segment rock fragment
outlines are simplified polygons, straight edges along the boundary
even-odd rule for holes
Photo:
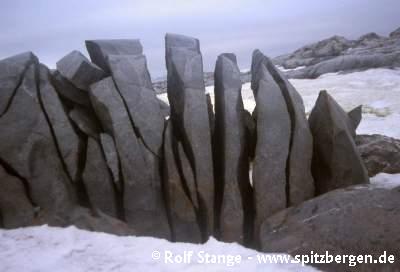
[[[344,111],[326,91],[321,91],[309,118],[310,127],[314,138],[314,150],[312,168],[317,194],[322,194],[335,189],[356,184],[368,183],[369,181],[366,169],[357,149],[353,138],[354,128],[350,119]]]
[[[89,40],[85,41],[86,47],[92,61],[94,63],[108,73],[110,73],[110,71],[107,59],[108,55],[141,55],[143,51],[142,45],[138,39],[111,39],[109,40]]]
[[[105,72],[96,65],[92,63],[80,52],[75,50],[68,54],[57,62],[57,69],[63,77],[67,79],[76,87],[83,90],[88,90],[90,85],[100,80],[105,77]]]

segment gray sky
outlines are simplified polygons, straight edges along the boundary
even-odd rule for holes
[[[166,32],[185,34],[199,38],[206,71],[212,71],[218,54],[226,52],[236,52],[240,68],[249,68],[252,50],[258,48],[271,57],[290,52],[304,45],[336,34],[351,38],[356,38],[361,35],[373,31],[384,36],[400,26],[400,0],[211,0],[161,0],[157,1],[149,0],[142,1],[128,0],[0,0],[0,59],[22,52],[31,50],[49,67],[54,68],[56,61],[76,48],[86,54],[84,39],[125,38],[140,38],[142,42],[152,76],[157,77],[166,74],[164,59],[164,36]]]

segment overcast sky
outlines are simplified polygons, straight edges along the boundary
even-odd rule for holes
[[[290,52],[304,45],[336,34],[351,38],[356,38],[361,35],[373,31],[384,36],[400,26],[400,0],[215,0],[161,0],[157,1],[147,0],[143,1],[129,0],[0,0],[0,59],[31,49],[43,62],[53,69],[57,60],[76,48],[86,54],[84,39],[125,38],[140,38],[147,58],[152,76],[157,77],[166,73],[164,59],[164,36],[166,32],[185,34],[199,38],[206,71],[212,71],[218,53],[232,52],[237,54],[240,68],[249,68],[252,50],[258,48],[271,57]]]

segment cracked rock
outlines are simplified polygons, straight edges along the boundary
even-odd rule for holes
[[[198,40],[193,38],[174,34],[167,34],[165,39],[166,45],[166,62],[168,73],[168,96],[171,108],[171,119],[175,128],[178,140],[182,142],[186,153],[190,161],[196,181],[197,190],[199,199],[202,229],[205,237],[213,233],[214,225],[214,188],[213,165],[211,142],[211,135],[206,96],[203,75],[203,65]]]
[[[170,232],[167,220],[164,201],[162,195],[160,178],[155,177],[154,169],[157,169],[155,162],[143,151],[147,150],[136,136],[130,120],[128,112],[125,108],[122,98],[117,90],[111,77],[108,77],[91,86],[90,93],[91,100],[96,113],[107,133],[113,136],[121,164],[122,175],[124,180],[124,190],[123,203],[126,222],[134,228],[138,235],[147,235],[170,239]],[[154,163],[153,165],[149,165],[149,163]]]
[[[116,194],[113,185],[113,181],[102,152],[101,147],[97,141],[89,137],[87,147],[86,162],[82,177],[92,207],[100,210],[106,214],[113,217],[118,218],[117,203]]]
[[[100,80],[105,77],[105,72],[96,65],[90,62],[83,54],[75,50],[70,53],[57,62],[57,69],[63,77],[67,79],[76,87],[83,90],[88,90],[90,85]]]
[[[108,55],[141,55],[143,51],[142,45],[138,39],[108,39],[106,40],[89,40],[85,41],[86,47],[92,61],[94,63],[108,73],[110,73],[110,71],[107,59]]]
[[[321,91],[309,118],[310,127],[314,138],[314,150],[312,168],[317,194],[322,194],[335,189],[357,184],[369,183],[367,171],[353,139],[354,129],[352,122],[346,113],[326,91]]]

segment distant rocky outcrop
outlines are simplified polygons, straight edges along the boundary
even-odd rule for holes
[[[362,36],[356,40],[349,40],[340,36],[335,36],[303,47],[290,54],[280,56],[273,59],[274,63],[288,70],[284,73],[290,78],[316,78],[325,73],[353,71],[356,70],[364,70],[372,68],[389,68],[400,67],[400,28],[393,32],[387,37],[380,36],[375,33],[369,33]]]
[[[212,235],[223,241],[240,243],[250,247],[262,246],[265,251],[279,249],[287,252],[304,246],[304,235],[317,235],[311,244],[323,249],[322,240],[334,250],[347,246],[351,248],[367,234],[363,244],[367,248],[374,242],[392,244],[382,235],[381,225],[372,220],[386,221],[385,231],[397,235],[396,191],[357,190],[349,185],[369,183],[364,161],[371,175],[380,172],[398,172],[399,148],[397,140],[379,136],[356,136],[356,129],[361,119],[361,106],[347,113],[326,92],[322,92],[308,121],[301,96],[269,58],[257,50],[252,55],[251,84],[256,100],[255,112],[251,113],[244,109],[241,93],[242,78],[234,54],[226,53],[218,56],[213,81],[215,85],[215,105],[211,104],[211,97],[206,95],[200,43],[197,39],[175,34],[167,34],[165,39],[168,76],[167,86],[169,105],[161,102],[156,95],[139,40],[105,40],[87,41],[91,61],[75,50],[60,60],[55,71],[50,72],[31,52],[0,60],[0,227],[13,228],[41,224],[60,226],[76,225],[81,228],[124,235],[153,236],[181,242],[202,243]],[[343,48],[339,38],[335,47],[322,50],[335,54]],[[362,38],[366,43],[380,38],[371,34]],[[363,226],[351,227],[355,221],[363,222]],[[333,237],[329,240],[324,229]]]

